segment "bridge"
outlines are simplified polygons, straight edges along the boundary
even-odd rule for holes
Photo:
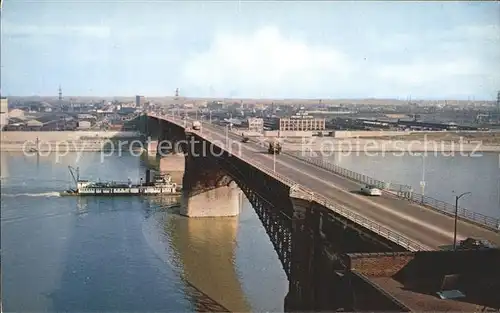
[[[233,205],[239,191],[243,192],[252,204],[268,233],[290,282],[289,291],[285,299],[285,310],[290,311],[331,310],[341,308],[345,310],[387,310],[406,311],[422,309],[399,300],[394,291],[390,292],[372,277],[386,277],[392,284],[392,276],[411,263],[424,264],[434,257],[435,263],[444,264],[443,258],[450,260],[450,251],[435,251],[453,242],[454,219],[450,216],[387,193],[380,197],[368,198],[353,192],[359,190],[359,184],[315,164],[287,154],[268,155],[265,147],[253,142],[241,143],[239,136],[217,126],[204,124],[201,130],[190,129],[185,121],[175,117],[150,113],[144,117],[144,132],[157,138],[159,142],[177,143],[168,145],[167,151],[185,154],[185,168],[182,180],[183,194],[182,214],[192,217],[221,216],[233,216],[238,214]],[[494,229],[460,218],[457,227],[457,240],[469,237],[481,237],[500,245],[500,236]],[[484,257],[471,257],[469,252],[451,252],[455,256],[457,264],[463,264],[461,271],[467,271],[466,267]],[[347,289],[352,293],[356,288],[370,291],[371,298],[362,303],[354,297],[345,295]],[[379,273],[374,276],[373,270],[367,270],[366,263],[380,269]],[[489,255],[496,261],[500,261],[500,254]],[[450,306],[450,310],[460,310],[456,303]],[[440,275],[449,270],[442,266]],[[159,143],[158,150],[166,149]],[[499,252],[482,252],[478,254]]]

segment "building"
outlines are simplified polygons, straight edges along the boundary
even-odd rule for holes
[[[8,119],[9,115],[8,110],[8,99],[3,97],[1,98],[0,99],[0,131],[5,126],[8,124]]]
[[[136,95],[135,106],[138,107],[142,107],[142,106],[145,102],[144,96]]]
[[[278,130],[279,128],[279,122],[280,118],[278,117],[266,117],[263,119],[264,125],[264,129],[267,130]]]
[[[248,118],[248,127],[249,131],[262,133],[264,128],[264,120],[261,118]]]
[[[319,119],[309,115],[305,112],[300,111],[289,118],[279,118],[279,130],[282,131],[322,131],[326,129],[325,123],[325,119]]]
[[[23,126],[24,130],[35,131],[46,131],[75,130],[77,127],[77,122],[73,117],[62,114],[46,114],[30,119],[26,119]]]

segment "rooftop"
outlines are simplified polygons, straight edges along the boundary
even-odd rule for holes
[[[429,312],[461,312],[500,311],[500,299],[497,294],[500,289],[500,249],[490,249],[486,250],[446,251],[428,251],[397,253],[384,253],[350,254],[348,262],[353,273],[361,277],[380,290],[388,297],[401,304],[410,311]],[[462,295],[453,299],[452,295]]]

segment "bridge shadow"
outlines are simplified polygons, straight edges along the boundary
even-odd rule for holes
[[[236,240],[239,221],[238,217],[190,218],[179,215],[180,209],[177,207],[169,211],[173,214],[167,215],[164,225],[165,233],[171,234],[172,238],[170,243],[171,249],[182,264],[183,272],[182,277],[188,284],[204,295],[220,305],[225,311],[229,310],[235,312],[250,312],[250,307],[246,299],[235,269],[235,260]],[[210,306],[198,302],[201,308]],[[222,311],[220,309],[210,311]]]

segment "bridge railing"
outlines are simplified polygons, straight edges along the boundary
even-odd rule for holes
[[[398,195],[398,196],[412,202],[418,203],[418,204],[432,208],[449,215],[455,215],[455,205],[453,205],[444,201],[440,200],[420,194],[416,193],[408,193],[410,194]],[[499,232],[500,230],[500,219],[496,218],[472,211],[468,209],[462,207],[458,207],[457,215],[461,218],[475,223],[492,230]]]
[[[254,166],[268,175],[280,181],[297,191],[295,197],[306,199],[317,203],[350,220],[393,242],[410,251],[432,250],[431,248],[421,244],[389,228],[375,222],[343,206],[336,203],[324,196],[317,193],[268,168],[263,164],[250,159],[241,155],[233,155],[231,156],[236,157],[249,164]],[[214,141],[208,135],[198,131],[191,130],[204,139],[211,142],[218,147],[227,151],[226,147]],[[161,118],[165,118],[181,127],[180,121],[174,118],[167,116],[156,116]]]
[[[426,206],[446,214],[454,214],[455,210],[455,206],[447,202],[413,192],[411,186],[388,183],[370,177],[341,167],[333,163],[326,161],[323,159],[317,159],[301,156],[295,153],[289,152],[282,152],[307,163],[315,165],[339,175],[355,181],[376,186],[381,189],[388,191],[392,191],[392,194],[400,198]],[[463,219],[495,231],[500,231],[500,219],[492,217],[461,207],[458,207],[458,216]]]
[[[419,251],[432,250],[432,249],[408,238],[395,231],[388,228],[372,221],[340,205],[332,203],[332,201],[321,195],[315,195],[313,198],[315,202],[326,207],[339,214],[370,230],[379,235],[392,241],[410,251]]]

